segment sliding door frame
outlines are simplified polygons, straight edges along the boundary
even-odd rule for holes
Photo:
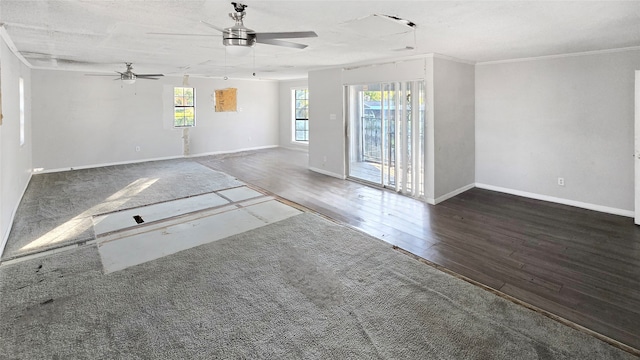
[[[386,188],[406,195],[425,200],[427,199],[426,168],[427,141],[426,96],[426,79],[414,79],[412,80],[371,82],[365,83],[344,84],[345,134],[345,159],[347,179],[382,188]],[[351,99],[356,95],[352,93],[354,86],[369,86],[378,84],[381,94],[381,141],[380,145],[381,167],[381,182],[377,182],[351,176],[351,159],[353,146],[351,137],[353,124],[352,117],[355,111]],[[394,92],[394,143],[396,148],[392,150],[389,144],[389,131],[390,123],[386,108],[391,102],[383,100],[385,91]],[[390,185],[391,151],[394,152],[393,160],[394,176],[394,183]],[[407,116],[408,112],[407,106],[409,102],[404,99],[409,91],[410,95],[411,119],[408,125]],[[402,160],[409,155],[405,153],[407,149],[412,149],[409,162]],[[424,114],[421,118],[421,97],[425,106]],[[422,140],[414,134],[420,134],[422,128]],[[412,135],[410,139],[408,138],[409,130]],[[410,165],[412,172],[407,171]],[[411,188],[406,190],[410,182]],[[405,151],[397,151],[399,148]]]

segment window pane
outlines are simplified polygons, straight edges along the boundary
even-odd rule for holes
[[[297,110],[296,111],[296,119],[308,119],[308,109],[299,109]]]
[[[298,141],[308,141],[307,134],[309,133],[305,131],[296,131],[296,136],[295,140]]]
[[[308,98],[307,94],[307,90],[296,90],[296,96],[295,94],[296,99],[306,99]]]
[[[174,106],[183,106],[183,97],[181,96],[178,96],[174,97]]]
[[[185,106],[194,106],[194,89],[192,88],[185,88],[184,93],[184,100]]]
[[[184,108],[184,115],[186,120],[189,121],[193,122],[193,121],[195,118],[195,113],[194,108],[190,107],[186,108]]]
[[[183,126],[184,122],[184,108],[174,108],[174,126]]]
[[[308,131],[308,120],[297,120],[296,123],[296,130],[299,131]]]
[[[177,87],[175,88],[174,89],[174,96],[177,97],[182,97],[183,95],[183,89],[185,89],[181,87]]]

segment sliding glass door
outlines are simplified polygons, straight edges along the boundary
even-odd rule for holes
[[[381,84],[374,84],[370,85],[355,85],[349,87],[349,177],[377,184],[382,184],[383,144],[383,119],[381,109]]]
[[[348,174],[350,178],[389,188],[418,198],[424,195],[424,81],[407,81],[348,86],[348,148]]]

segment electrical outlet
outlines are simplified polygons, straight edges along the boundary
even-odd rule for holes
[[[564,178],[560,177],[559,177],[557,181],[558,185],[561,186],[565,186],[565,182]]]
[[[135,149],[136,152],[140,152],[141,148],[140,146],[136,146]]]

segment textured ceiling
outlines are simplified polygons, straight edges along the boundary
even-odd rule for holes
[[[255,70],[257,78],[284,79],[305,77],[309,69],[431,53],[437,53],[474,62],[480,62],[618,48],[640,46],[640,1],[536,1],[532,2],[514,1],[283,1],[247,0],[245,26],[261,32],[314,30],[318,34],[317,38],[290,40],[310,45],[303,51],[258,43],[251,55],[240,57],[227,56],[218,32],[200,23],[200,19],[225,28],[235,23],[227,15],[234,10],[228,1],[183,0],[114,0],[110,1],[88,0],[44,1],[0,0],[0,19],[18,50],[36,68],[68,69],[89,72],[124,71],[124,62],[134,62],[135,72],[201,76],[251,78]],[[415,31],[392,24],[386,19],[371,14],[386,14],[409,20],[417,25]],[[152,35],[151,32],[192,33],[212,36],[184,36]]]

